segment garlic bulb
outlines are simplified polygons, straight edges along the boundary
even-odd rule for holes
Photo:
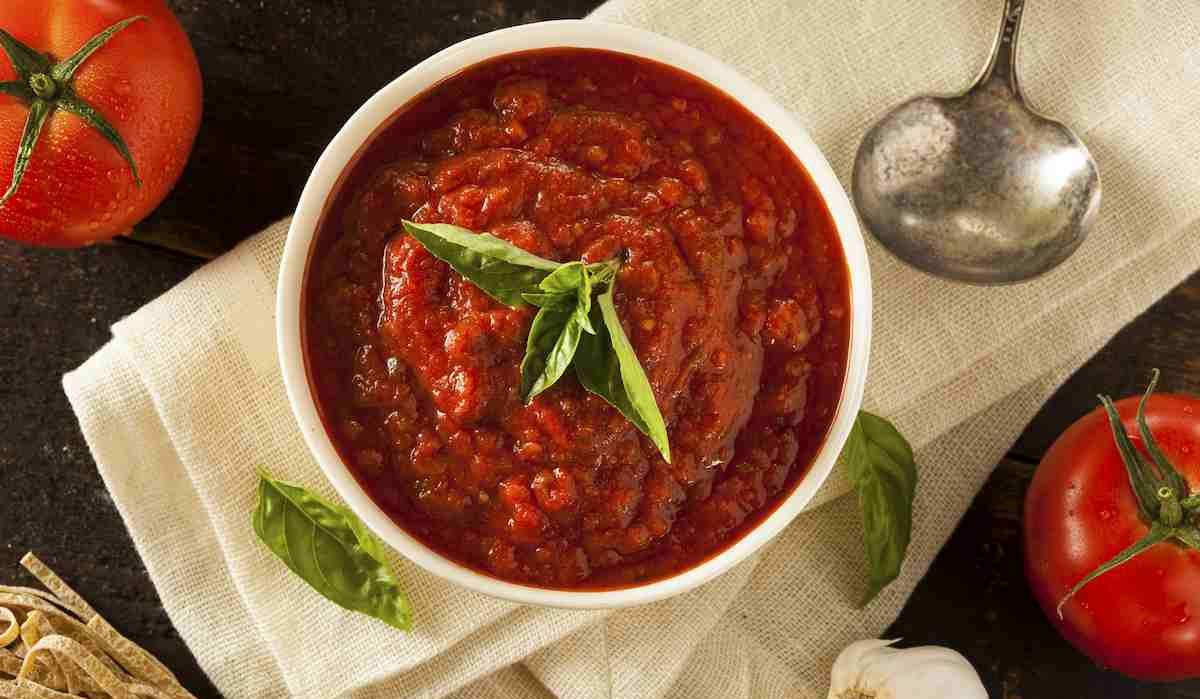
[[[871,640],[855,641],[839,655],[832,668],[829,699],[987,699],[987,693],[977,673],[967,659],[957,652],[943,647],[927,646],[904,649],[889,648],[896,640]]]

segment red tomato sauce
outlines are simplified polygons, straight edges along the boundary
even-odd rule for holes
[[[368,493],[406,531],[453,560],[505,580],[553,588],[598,589],[634,585],[676,574],[719,552],[767,516],[804,474],[827,432],[841,392],[849,342],[848,271],[832,220],[808,175],[777,136],[743,107],[705,83],[663,64],[598,50],[554,49],[506,56],[471,68],[422,94],[375,134],[346,173],[324,215],[309,265],[303,326],[309,374],[330,438]],[[616,284],[616,307],[668,425],[673,463],[665,463],[651,442],[612,407],[580,387],[571,372],[526,407],[519,396],[521,360],[535,308],[510,308],[495,302],[401,232],[403,218],[486,231],[553,261],[624,259]]]

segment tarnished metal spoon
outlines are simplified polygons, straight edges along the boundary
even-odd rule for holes
[[[962,94],[947,97],[919,96],[891,110],[868,131],[859,148],[854,167],[852,187],[855,203],[866,226],[887,249],[912,266],[939,277],[981,284],[1005,284],[1030,279],[1055,267],[1079,248],[1100,207],[1101,187],[1098,169],[1085,145],[1064,125],[1037,113],[1024,102],[1019,86],[1014,62],[1025,0],[1006,0],[1003,20],[990,57],[974,84]]]

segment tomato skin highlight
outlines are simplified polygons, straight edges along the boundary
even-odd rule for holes
[[[0,26],[26,45],[51,55],[56,62],[71,55],[96,34],[119,21],[138,15],[147,16],[118,33],[80,67],[73,82],[76,93],[103,114],[127,142],[144,183],[138,188],[132,172],[113,145],[75,115],[59,111],[49,117],[17,194],[0,209],[0,236],[37,245],[73,248],[127,232],[163,200],[182,173],[199,127],[202,105],[201,77],[195,54],[180,24],[162,0],[40,0],[36,2],[0,2]],[[15,97],[0,94],[0,192],[9,186],[19,141],[28,113],[28,106]],[[17,78],[7,56],[0,52],[0,82]]]
[[[1102,666],[1141,680],[1166,681],[1200,677],[1200,552],[1171,541],[1157,544],[1123,565],[1093,580],[1064,605],[1062,620],[1055,611],[1060,600],[1080,579],[1147,534],[1149,526],[1139,518],[1137,502],[1103,409],[1097,408],[1067,429],[1045,455],[1026,494],[1024,517],[1025,569],[1030,588],[1052,624],[1074,646]],[[1200,398],[1159,393],[1148,400],[1146,420],[1159,446],[1194,491],[1200,486]],[[1143,449],[1135,420],[1138,396],[1115,402],[1126,431],[1139,450]]]

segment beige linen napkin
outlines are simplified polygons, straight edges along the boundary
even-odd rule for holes
[[[294,424],[281,383],[273,335],[273,295],[286,222],[269,228],[113,328],[114,340],[63,382],[101,472],[177,628],[219,688],[229,697],[545,697],[821,697],[832,658],[849,640],[878,634],[893,618],[995,463],[1054,388],[1123,325],[1200,265],[1200,5],[1188,0],[1096,4],[1085,0],[1041,0],[1027,10],[1021,58],[1023,84],[1034,104],[1074,126],[1100,162],[1105,194],[1099,226],[1071,261],[1042,279],[1016,287],[980,288],[947,284],[910,271],[870,243],[877,306],[867,406],[893,419],[917,448],[921,476],[912,548],[901,578],[864,611],[854,609],[865,575],[856,505],[839,473],[820,491],[820,508],[809,508],[763,553],[695,592],[656,605],[606,614],[529,608],[489,599],[439,581],[402,560],[393,561],[416,609],[415,630],[407,635],[332,605],[305,587],[256,541],[249,523],[258,465],[332,495]],[[1000,12],[1000,0],[936,0],[781,3],[752,0],[614,0],[595,16],[660,31],[713,53],[771,92],[794,111],[846,181],[860,134],[889,106],[917,92],[955,90],[969,81],[983,60]]]

